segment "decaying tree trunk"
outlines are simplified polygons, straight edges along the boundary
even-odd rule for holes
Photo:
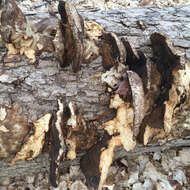
[[[30,161],[19,161],[13,166],[9,166],[8,168],[7,164],[12,159],[4,159],[1,161],[0,170],[1,171],[0,175],[0,179],[21,176],[34,174],[36,173],[49,171],[49,165],[50,167],[49,159],[49,155],[45,153],[39,156],[35,159]],[[154,152],[158,152],[171,149],[176,149],[184,147],[189,147],[190,141],[190,136],[185,136],[187,137],[183,138],[169,142],[163,145],[155,144],[150,144],[145,147],[140,145],[135,148],[134,150],[127,152],[122,149],[124,148],[118,148],[115,155],[114,160],[117,160],[126,157],[130,158],[131,157],[135,155],[140,155],[144,153]],[[60,169],[66,168],[71,165],[79,165],[80,163],[80,159],[83,154],[79,154],[77,158],[78,159],[76,159],[72,161],[65,161],[61,163]]]
[[[100,56],[90,64],[82,64],[80,71],[74,73],[70,67],[62,69],[58,67],[58,63],[53,53],[42,53],[39,57],[38,64],[30,64],[28,60],[24,57],[20,60],[0,64],[0,104],[8,106],[15,102],[22,106],[23,111],[28,117],[29,122],[32,122],[46,113],[55,111],[57,108],[57,98],[65,98],[67,102],[71,101],[77,104],[86,121],[96,122],[97,127],[114,116],[114,110],[109,109],[110,94],[106,92],[106,85],[102,83],[101,76],[105,71],[102,65],[102,57]],[[162,8],[140,8],[121,10],[102,11],[94,10],[81,10],[79,11],[84,19],[92,20],[98,23],[108,32],[114,32],[120,37],[127,38],[128,42],[133,46],[134,50],[143,52],[152,65],[154,63],[152,46],[150,39],[151,34],[155,32],[159,32],[167,34],[171,41],[175,52],[180,58],[180,63],[182,67],[186,64],[190,64],[190,27],[189,12],[190,6],[186,6],[176,8],[172,7]],[[176,127],[180,130],[181,126],[187,129],[179,133],[183,136],[175,141],[169,142],[164,145],[155,144],[146,146],[138,145],[133,151],[129,152],[120,149],[116,151],[115,159],[117,159],[134,154],[140,154],[146,152],[153,152],[183,146],[189,146],[189,130],[190,122],[189,118],[190,110],[190,100],[186,100],[185,105],[181,107],[180,111],[176,113]],[[45,171],[49,169],[49,160],[46,154],[42,155],[31,161],[21,161],[10,167],[5,166],[9,159],[4,159],[0,167],[0,177],[13,177],[41,171]],[[78,160],[75,161],[62,163],[62,167],[68,164],[79,164]],[[0,56],[2,62],[5,49],[1,48]],[[179,134],[175,136],[179,137]]]

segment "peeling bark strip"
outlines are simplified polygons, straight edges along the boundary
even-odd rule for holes
[[[59,182],[59,167],[60,163],[63,158],[63,154],[66,148],[66,147],[62,130],[63,124],[63,117],[64,107],[64,103],[59,100],[58,101],[58,110],[56,114],[55,123],[53,123],[52,130],[53,139],[51,156],[50,171],[50,183],[56,188]]]

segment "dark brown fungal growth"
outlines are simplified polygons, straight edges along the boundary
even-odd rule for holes
[[[122,38],[121,40],[123,43],[125,47],[127,54],[126,60],[126,64],[128,65],[129,70],[131,70],[135,72],[141,77],[143,84],[143,86],[146,93],[150,88],[150,70],[151,68],[150,63],[147,59],[145,55],[144,55],[142,51],[138,51],[134,48],[133,48],[132,44],[128,41],[126,39]]]
[[[81,114],[76,104],[69,102],[68,104],[64,103],[59,100],[58,101],[58,109],[54,118],[52,121],[52,128],[51,132],[52,138],[52,149],[51,153],[50,174],[50,182],[52,186],[57,187],[59,183],[59,166],[61,161],[66,158],[72,160],[76,158],[77,154],[77,152],[87,150],[93,146],[95,144],[96,140],[96,131],[94,127],[89,128],[86,123]]]
[[[177,108],[186,101],[184,94],[189,91],[190,78],[188,74],[189,70],[188,66],[185,63],[183,57],[179,57],[177,51],[173,46],[170,40],[166,35],[159,33],[153,33],[151,36],[152,47],[153,51],[153,60],[154,62],[151,66],[151,80],[150,89],[146,95],[146,104],[145,102],[146,110],[146,116],[142,123],[142,128],[145,128],[144,139],[144,144],[147,144],[149,139],[154,135],[156,136],[152,139],[154,140],[168,135],[172,132],[175,121],[174,115],[178,109]],[[158,135],[153,134],[156,132]],[[148,103],[147,98],[149,101]]]
[[[64,56],[62,56],[62,61],[60,64],[61,67],[67,66],[71,63],[73,71],[76,72],[80,69],[80,67],[83,57],[83,53],[84,49],[83,45],[84,31],[84,22],[82,18],[78,13],[76,9],[73,4],[69,2],[59,1],[58,10],[59,13],[61,17],[61,22],[60,20],[61,25],[59,26],[62,34],[62,40],[64,47]]]
[[[127,102],[131,102],[134,110],[134,121],[133,119],[134,125],[134,135],[136,138],[139,132],[139,128],[144,117],[145,113],[144,111],[145,97],[142,80],[141,79],[138,74],[132,71],[128,71],[123,75],[123,79],[115,93],[121,95],[119,96]]]
[[[36,55],[38,55],[45,51],[51,52],[54,51],[53,39],[55,34],[55,17],[51,17],[48,23],[47,19],[43,20],[36,24],[33,24],[31,20],[26,20],[25,16],[14,0],[9,0],[1,2],[3,7],[1,11],[1,24],[0,33],[7,49],[7,54],[4,61],[9,61],[13,59],[17,55],[24,55],[30,59],[31,63],[34,63],[36,60]]]
[[[104,33],[103,36],[102,52],[103,60],[103,67],[107,70],[114,66],[115,65],[119,62],[123,64],[125,64],[126,58],[126,51],[122,41],[118,38],[116,34],[112,32],[108,33]]]
[[[176,67],[180,67],[183,65],[180,65],[180,57],[172,52],[171,47],[168,47],[167,37],[159,33],[153,33],[150,38],[152,43],[152,47],[154,58],[154,62],[156,63],[157,69],[161,76],[161,82],[160,86],[161,92],[160,98],[157,100],[157,104],[162,104],[164,101],[169,99],[169,90],[171,87],[173,81],[173,77],[172,72]]]

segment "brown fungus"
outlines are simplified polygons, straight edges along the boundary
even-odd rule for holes
[[[59,167],[61,160],[66,158],[72,160],[76,158],[78,150],[79,151],[81,151],[86,150],[90,148],[95,144],[96,138],[96,133],[95,128],[92,128],[88,127],[86,123],[78,109],[77,105],[72,102],[67,103],[69,104],[64,103],[59,100],[58,101],[58,109],[54,118],[52,121],[52,140],[53,138],[52,145],[51,159],[50,170],[50,182],[52,186],[57,187],[59,182]],[[66,155],[63,154],[66,153]]]
[[[44,144],[46,131],[47,133],[49,129],[49,123],[51,118],[51,114],[49,113],[47,113],[36,121],[34,123],[33,121],[34,127],[34,134],[30,136],[22,146],[21,149],[11,161],[10,165],[14,165],[17,160],[30,160],[38,156],[41,152]]]
[[[106,149],[111,138],[112,137],[105,132],[103,136],[93,147],[89,149],[85,155],[81,158],[80,163],[80,167],[82,171],[86,178],[86,182],[89,187],[93,187],[96,189],[97,189],[100,181],[100,177],[101,173],[99,169],[100,159],[100,157],[102,150]]]
[[[135,148],[136,144],[136,139],[135,141],[133,137],[134,135],[133,129],[134,117],[134,112],[132,107],[131,107],[129,102],[125,102],[120,98],[118,94],[117,94],[111,99],[110,104],[110,108],[114,108],[117,109],[117,113],[115,118],[103,124],[103,127],[112,138],[107,142],[108,146],[108,147],[102,150],[101,152],[99,164],[99,170],[101,174],[100,176],[100,180],[98,188],[98,190],[101,190],[103,186],[107,176],[109,167],[111,166],[113,159],[114,155],[114,151],[116,147],[123,145],[124,149],[127,151],[129,151]]]
[[[149,136],[147,131],[155,131],[159,132],[153,139],[163,138],[165,136],[171,135],[171,134],[175,121],[174,115],[180,106],[182,104],[186,101],[189,96],[190,73],[188,63],[186,63],[182,60],[185,60],[178,50],[174,48],[170,40],[167,35],[160,33],[156,32],[151,35],[151,39],[153,52],[153,61],[151,73],[151,90],[146,94],[146,104],[145,102],[147,112],[142,124],[145,129],[144,140],[144,144],[147,144]],[[149,102],[147,102],[148,98]]]
[[[56,28],[57,28],[56,38],[54,40],[55,47],[57,59],[59,60],[61,67],[65,67],[71,64],[74,72],[80,71],[81,64],[85,63],[89,63],[98,57],[99,53],[99,46],[101,38],[103,32],[103,28],[97,23],[93,21],[87,21],[89,20],[84,21],[80,14],[77,11],[73,4],[70,2],[59,1],[58,9],[61,19],[58,23]]]
[[[132,71],[127,71],[128,78],[131,89],[132,95],[132,101],[134,112],[134,135],[136,138],[139,132],[139,128],[141,124],[145,114],[144,111],[144,99],[145,99],[144,95],[144,91],[142,81],[138,74]]]
[[[127,67],[128,65],[129,70],[133,70],[132,71],[137,73],[140,77],[143,83],[143,87],[145,92],[148,92],[146,91],[150,90],[150,73],[151,67],[150,62],[146,57],[143,52],[139,50],[137,51],[129,41],[124,38],[121,38],[121,40],[123,43],[125,47],[127,53],[126,62]]]
[[[118,62],[124,64],[125,64],[126,60],[126,51],[123,43],[115,33],[111,32],[109,33],[105,33],[103,34],[103,38],[102,51],[103,63],[103,67],[107,70],[114,66],[115,64],[116,66]]]
[[[70,2],[59,1],[58,10],[59,13],[61,17],[61,22],[60,20],[61,25],[59,27],[61,31],[62,35],[61,44],[63,41],[64,47],[64,52],[62,56],[62,61],[60,64],[61,67],[67,66],[71,63],[73,71],[76,72],[80,69],[82,60],[83,58],[84,47],[83,43],[84,33],[84,22],[82,18],[78,13],[76,9],[72,3]],[[58,56],[60,56],[59,53]]]

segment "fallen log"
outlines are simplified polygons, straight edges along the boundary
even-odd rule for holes
[[[49,156],[46,153],[42,154],[33,160],[29,161],[19,161],[13,166],[7,166],[7,163],[9,163],[11,159],[4,159],[1,161],[0,170],[0,180],[4,178],[12,178],[12,177],[28,175],[35,174],[40,172],[44,172],[49,171],[49,167],[50,165],[49,160]],[[159,152],[171,149],[179,149],[185,147],[190,147],[190,136],[186,136],[185,138],[182,138],[168,142],[167,143],[162,145],[156,144],[150,144],[146,146],[138,145],[134,150],[127,152],[121,148],[118,148],[115,155],[114,160],[122,159],[123,158],[128,157],[128,158],[132,157],[136,155],[141,155],[146,153],[155,152]],[[81,156],[85,154],[84,153],[78,155],[77,159],[70,161],[68,160],[61,163],[61,165],[60,169],[66,168],[70,166],[71,165],[79,165]]]
[[[38,64],[30,64],[28,60],[23,57],[17,62],[6,62],[4,59],[4,64],[0,64],[0,93],[0,104],[10,107],[15,102],[22,106],[23,111],[28,117],[28,121],[32,122],[41,116],[48,112],[54,112],[57,108],[57,99],[60,97],[66,97],[67,102],[71,101],[77,104],[86,121],[96,122],[97,127],[114,116],[114,111],[109,109],[110,94],[106,92],[106,85],[102,83],[101,76],[105,71],[102,65],[102,57],[100,56],[90,64],[81,64],[81,70],[74,74],[70,67],[62,69],[57,67],[58,63],[53,53],[42,53],[39,57]],[[152,7],[121,10],[102,11],[98,10],[81,10],[79,11],[83,18],[95,21],[101,25],[106,32],[114,32],[120,37],[126,38],[129,43],[133,48],[127,52],[131,55],[127,58],[133,60],[134,56],[138,56],[135,52],[141,51],[152,64],[154,64],[154,53],[151,47],[153,42],[149,39],[154,32],[167,34],[172,43],[172,49],[180,59],[180,65],[183,71],[185,65],[189,65],[190,57],[190,48],[189,19],[185,19],[189,16],[189,6],[182,7],[152,8]],[[144,146],[138,145],[133,151],[129,152],[122,150],[116,150],[115,159],[119,159],[125,156],[129,156],[135,154],[141,154],[147,152],[155,152],[178,147],[189,146],[189,139],[181,136],[188,134],[188,127],[190,124],[188,117],[190,112],[189,107],[190,102],[186,98],[184,108],[182,103],[179,111],[175,113],[176,122],[174,128],[184,128],[176,136],[178,139],[161,146],[158,144]],[[49,160],[47,155],[43,154],[39,157],[32,161],[19,161],[15,166],[7,167],[7,159],[3,160],[0,169],[0,177],[13,177],[49,170]],[[78,160],[71,162],[66,162],[62,163],[61,168],[68,164],[78,164]],[[5,49],[2,47],[1,51],[2,61]],[[186,92],[187,98],[190,92]]]

